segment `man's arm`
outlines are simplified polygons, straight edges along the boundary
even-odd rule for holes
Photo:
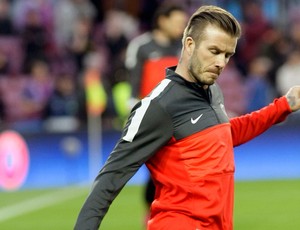
[[[98,229],[103,218],[112,202],[127,182],[146,161],[163,145],[168,142],[172,135],[173,130],[171,120],[166,112],[155,102],[151,102],[150,106],[144,112],[142,102],[137,106],[133,110],[120,140],[110,155],[104,166],[96,178],[91,191],[80,212],[75,227],[76,230]]]
[[[242,144],[254,138],[262,133],[268,129],[273,125],[282,121],[287,117],[287,115],[291,113],[286,97],[282,97],[278,99],[275,99],[273,103],[261,109],[245,115],[238,117],[230,119],[232,135],[233,142],[233,146],[237,146]]]
[[[234,146],[237,146],[246,142],[250,140],[259,135],[268,129],[273,125],[280,122],[284,121],[287,116],[292,112],[296,111],[300,109],[300,86],[295,86],[290,89],[285,96],[274,100],[274,102],[267,106],[259,110],[246,115],[234,118],[230,120],[232,133],[233,143]]]

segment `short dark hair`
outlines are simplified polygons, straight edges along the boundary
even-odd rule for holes
[[[229,34],[234,37],[240,38],[241,34],[241,28],[239,23],[233,15],[227,11],[219,7],[211,5],[206,5],[208,6],[203,6],[198,9],[190,18],[186,27],[184,31],[183,40],[190,36],[194,39],[197,44],[202,35],[203,37],[203,32],[207,25],[213,25],[217,26],[222,29]]]
[[[176,11],[185,12],[185,8],[180,5],[172,4],[165,4],[167,3],[160,5],[156,11],[155,12],[152,19],[152,29],[159,29],[159,24],[158,22],[160,17],[164,16],[165,17],[169,17],[172,13]]]

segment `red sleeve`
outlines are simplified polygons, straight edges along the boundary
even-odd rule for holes
[[[282,97],[278,99],[275,99],[273,103],[261,109],[245,115],[238,117],[230,119],[231,129],[233,142],[233,146],[237,146],[242,144],[250,140],[264,132],[274,124],[284,121],[287,116],[292,112],[288,104],[286,97]]]

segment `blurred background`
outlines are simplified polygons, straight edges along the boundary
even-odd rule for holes
[[[60,187],[81,184],[88,184],[92,181],[118,139],[123,125],[129,111],[127,101],[130,97],[129,74],[125,66],[125,54],[129,42],[138,35],[150,30],[153,13],[164,2],[161,0],[0,0],[0,192],[24,189]],[[290,87],[300,83],[300,0],[209,0],[167,0],[181,5],[186,8],[188,15],[203,4],[215,4],[228,10],[241,22],[243,34],[239,42],[236,53],[218,80],[223,91],[228,115],[234,117],[260,108],[271,102],[276,97],[284,95]],[[241,181],[248,180],[300,178],[300,152],[298,143],[300,139],[300,115],[297,111],[282,124],[277,125],[255,140],[235,149],[236,157],[236,179]],[[129,183],[142,185],[147,177],[147,170],[142,168]]]

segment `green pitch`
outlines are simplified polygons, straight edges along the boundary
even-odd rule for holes
[[[72,229],[80,208],[88,193],[89,188],[75,187],[41,190],[26,190],[14,192],[0,192],[0,230],[32,230],[36,229],[51,230],[55,229],[64,230]],[[300,210],[300,180],[287,180],[283,181],[267,181],[245,182],[236,182],[235,191],[235,208],[234,225],[236,230],[265,230],[300,229],[300,220],[299,216]],[[115,200],[103,222],[101,229],[108,230],[114,230],[118,229],[129,230],[142,230],[144,222],[145,208],[143,201],[142,190],[142,186],[126,186]]]

